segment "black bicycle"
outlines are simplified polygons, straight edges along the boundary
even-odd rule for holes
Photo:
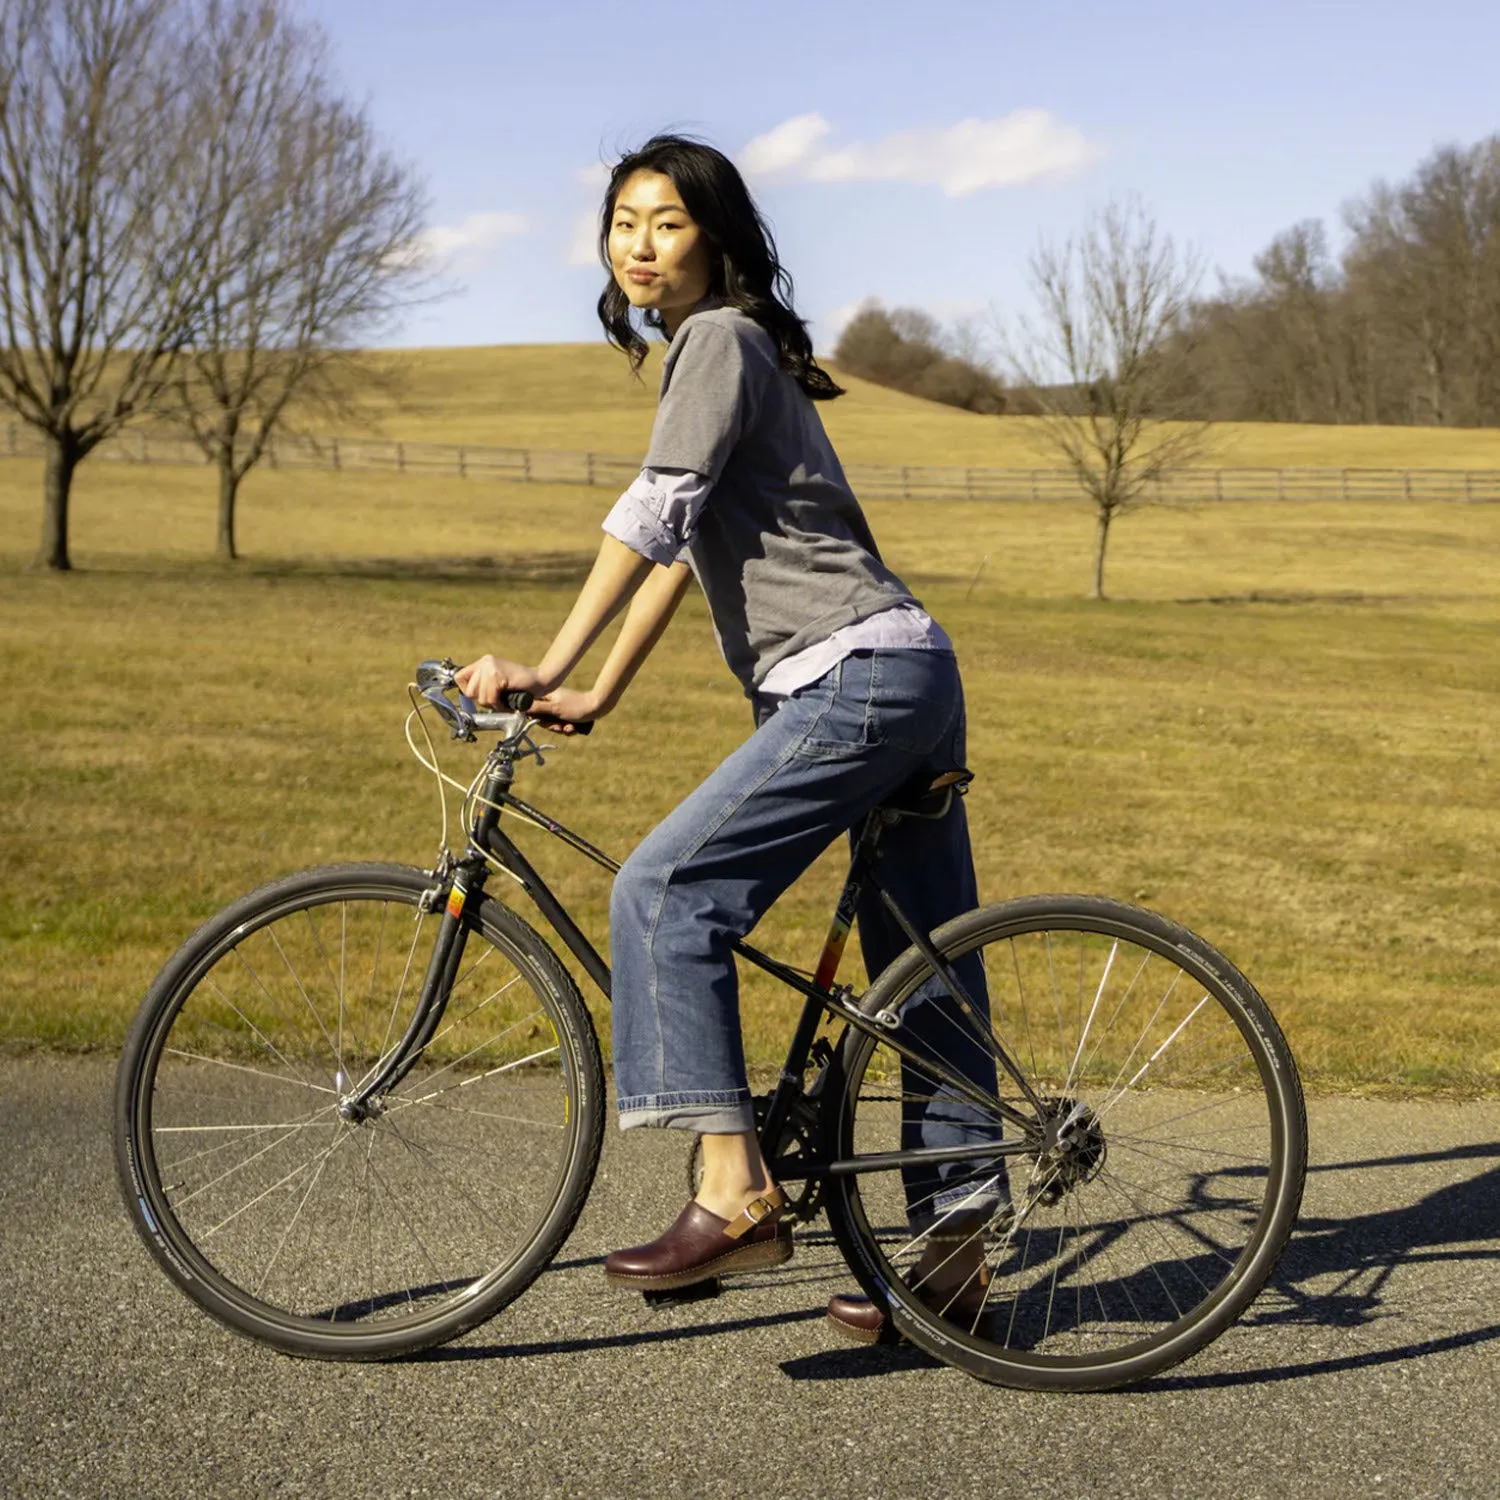
[[[1158,914],[1096,896],[1036,896],[978,908],[929,933],[915,929],[880,883],[880,837],[899,818],[940,816],[970,778],[958,767],[904,788],[863,822],[821,960],[810,975],[740,942],[737,953],[806,998],[778,1083],[756,1106],[763,1150],[803,1221],[823,1210],[855,1278],[888,1314],[887,1330],[983,1380],[1031,1388],[1097,1389],[1141,1379],[1186,1358],[1225,1330],[1264,1286],[1294,1224],[1305,1173],[1306,1120],[1296,1065],[1269,1009],[1244,976],[1207,942]],[[493,889],[496,874],[522,891],[606,996],[608,966],[506,831],[517,821],[543,830],[612,872],[614,860],[513,793],[517,765],[539,755],[526,694],[486,713],[456,692],[451,661],[419,666],[407,741],[441,775],[410,737],[430,707],[460,740],[499,736],[464,795],[462,852],[445,851],[434,869],[356,863],[313,868],[257,889],[210,919],[177,950],[151,985],[118,1064],[115,1123],[118,1177],[135,1226],[164,1271],[201,1307],[239,1332],[296,1355],[333,1359],[389,1359],[452,1339],[491,1317],[525,1290],[563,1245],[592,1185],[604,1125],[604,1074],[590,1013],[557,953]],[[835,980],[859,891],[877,892],[912,943],[863,993]],[[955,1027],[984,1040],[999,1086],[981,1086],[903,1022],[909,1008],[937,996]],[[937,1094],[976,1106],[995,1130],[943,1148],[912,1145],[911,1117]],[[942,1174],[944,1209],[911,1198],[922,1174]],[[940,1271],[945,1262],[973,1267],[962,1286]]]

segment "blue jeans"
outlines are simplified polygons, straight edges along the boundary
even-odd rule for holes
[[[611,904],[614,1057],[620,1127],[669,1126],[716,1134],[751,1130],[755,1121],[743,1055],[733,940],[748,933],[777,899],[841,833],[857,830],[866,813],[919,772],[961,767],[966,748],[963,697],[956,659],[948,652],[904,649],[852,652],[817,681],[776,704],[757,704],[757,731],[638,845],[615,879]],[[904,819],[886,831],[880,854],[880,877],[910,920],[925,932],[978,903],[963,801],[956,797],[942,820]],[[903,1011],[903,1032],[990,1094],[996,1083],[993,1058],[939,981],[916,995]],[[904,1070],[903,1142],[907,1149],[999,1139],[998,1122],[909,1067]],[[1005,1196],[1003,1166],[970,1160],[906,1175],[906,1191],[914,1216],[967,1205],[990,1209]],[[872,978],[909,944],[874,894],[867,892],[856,913],[866,970]],[[961,981],[977,1004],[988,1006],[982,966],[973,958],[957,966]]]

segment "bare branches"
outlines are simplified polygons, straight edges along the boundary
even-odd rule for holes
[[[1003,355],[1012,380],[1039,415],[1039,441],[1065,463],[1095,507],[1097,523],[1092,597],[1103,598],[1103,571],[1109,528],[1118,514],[1150,497],[1153,485],[1166,471],[1192,461],[1204,448],[1208,429],[1205,422],[1177,420],[1186,410],[1182,357],[1167,346],[1183,327],[1201,271],[1195,256],[1182,254],[1139,204],[1112,205],[1093,218],[1081,234],[1058,244],[1043,241],[1029,259],[1030,285],[1038,309],[1011,331],[1000,329]]]
[[[1500,424],[1500,135],[1468,147],[1444,146],[1435,151],[1404,182],[1375,184],[1346,210],[1347,241],[1335,257],[1321,223],[1307,220],[1280,234],[1256,260],[1254,278],[1226,285],[1192,311],[1193,360],[1204,395],[1204,414],[1227,420],[1415,423],[1463,426]]]
[[[291,407],[341,406],[349,392],[354,369],[344,352],[354,339],[372,337],[422,287],[420,265],[412,250],[424,217],[424,198],[412,172],[379,147],[367,118],[338,98],[329,80],[321,38],[295,23],[280,0],[212,0],[191,50],[191,68],[200,82],[192,103],[205,153],[198,165],[209,210],[201,269],[203,315],[174,383],[176,411],[220,472],[219,551],[233,557],[236,490]]]
[[[1346,295],[1373,323],[1378,353],[1378,405],[1399,420],[1449,425],[1483,425],[1500,421],[1500,135],[1468,148],[1443,146],[1422,163],[1410,180],[1395,187],[1380,183],[1348,211],[1353,238],[1345,258]]]
[[[42,558],[51,567],[68,568],[67,503],[73,469],[95,446],[160,396],[176,352],[185,341],[195,309],[188,279],[202,209],[187,168],[185,89],[180,70],[171,65],[171,0],[10,0],[0,11],[0,323],[0,402],[49,438]]]
[[[259,457],[267,436],[293,401],[340,389],[341,347],[376,332],[416,286],[419,273],[412,251],[424,208],[411,172],[378,147],[366,118],[339,98],[328,76],[320,34],[292,23],[281,0],[6,0],[0,8],[0,403],[46,434],[49,441],[42,556],[51,567],[68,568],[67,513],[72,470],[102,441],[135,416],[162,408],[167,394],[234,487]]]
[[[188,244],[163,237],[169,220],[191,232],[196,209],[184,171],[182,90],[163,61],[168,7],[162,0],[16,0],[0,18],[0,301],[6,336],[0,355],[0,401],[52,436],[66,431],[84,454],[157,394],[163,360],[182,344],[192,312],[183,273],[192,258]]]

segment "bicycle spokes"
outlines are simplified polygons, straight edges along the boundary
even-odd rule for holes
[[[1114,1367],[1154,1345],[1163,1346],[1243,1293],[1239,1281],[1264,1272],[1262,1249],[1288,1227],[1295,1204],[1287,1134],[1301,1119],[1288,1057],[1274,1043],[1257,997],[1241,995],[1195,953],[1174,949],[1149,929],[1032,913],[1023,921],[980,923],[950,954],[989,1010],[982,1033],[929,970],[900,997],[873,995],[868,1005],[900,1003],[904,1056],[886,1040],[852,1043],[846,1096],[855,1155],[969,1138],[1005,1142],[1010,1154],[860,1175],[856,1209],[885,1273],[923,1317],[936,1316],[971,1339],[974,1359]],[[995,1091],[988,1111],[955,1094],[919,1058],[957,1055],[970,1077]],[[1035,1105],[1023,1101],[996,1060],[1002,1050],[1025,1068]],[[1020,1133],[1000,1108],[1031,1109],[1031,1127]]]

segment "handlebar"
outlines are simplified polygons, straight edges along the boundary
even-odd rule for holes
[[[517,735],[525,728],[528,712],[535,702],[533,694],[526,690],[507,690],[501,694],[504,711],[481,710],[471,698],[458,689],[455,679],[457,667],[453,660],[426,659],[417,666],[416,684],[423,699],[435,709],[449,726],[451,737],[471,741],[481,732],[497,732],[507,737]],[[592,722],[579,722],[572,727],[577,734],[589,734],[594,726]],[[458,699],[457,705],[446,695],[454,692]]]

